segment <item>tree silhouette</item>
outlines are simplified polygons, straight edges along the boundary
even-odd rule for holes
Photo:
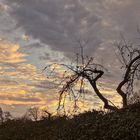
[[[4,113],[1,107],[0,108],[0,123],[1,125],[4,121]]]
[[[62,81],[58,84],[60,88],[59,94],[59,98],[58,111],[60,108],[64,108],[65,103],[65,99],[67,95],[70,95],[74,101],[75,103],[73,108],[77,108],[77,104],[76,104],[81,94],[85,92],[85,83],[89,83],[99,98],[104,104],[104,108],[111,110],[116,110],[117,108],[114,104],[105,97],[103,95],[100,90],[98,86],[98,82],[101,77],[103,76],[105,71],[108,71],[105,67],[101,65],[94,62],[94,58],[92,57],[84,56],[84,48],[87,44],[87,42],[82,42],[78,40],[77,42],[78,42],[80,49],[80,54],[77,53],[75,62],[70,64],[71,65],[63,64],[58,64],[54,63],[50,65],[45,67],[44,70],[49,69],[51,66],[51,74],[54,73],[54,75],[57,75],[57,72],[55,72],[55,66],[57,65],[62,66],[65,70],[63,75],[60,79]],[[124,75],[123,79],[118,85],[116,90],[121,97],[122,97],[123,107],[127,107],[127,102],[128,95],[134,94],[133,93],[133,84],[135,79],[140,79],[140,51],[138,48],[134,48],[132,44],[128,44],[124,41],[123,43],[121,42],[116,45],[118,50],[119,59],[120,61],[123,65],[124,71]],[[125,92],[124,90],[124,86],[126,90]]]
[[[3,111],[1,107],[0,108],[0,124],[4,124],[3,123],[12,119],[13,119],[13,118],[10,112],[8,111]]]
[[[134,93],[133,89],[134,91],[134,80],[140,80],[140,49],[136,47],[131,43],[127,43],[124,38],[123,41],[124,42],[121,42],[116,45],[119,51],[119,55],[120,59],[119,59],[123,66],[122,68],[124,68],[124,75],[123,79],[119,84],[117,88],[117,93],[118,91],[119,95],[121,95],[123,103],[123,107],[127,106],[128,101],[127,101],[129,96],[133,94]],[[125,86],[125,92],[123,89]]]
[[[9,111],[5,111],[4,114],[4,120],[7,121],[11,120],[13,118],[10,112]]]
[[[39,107],[31,107],[33,108],[29,108],[27,112],[28,116],[31,117],[32,120],[37,121],[39,120],[40,116],[40,112]]]
[[[113,104],[114,103],[110,104],[111,102],[105,97],[103,95],[98,88],[97,83],[99,79],[103,76],[105,70],[106,72],[107,70],[107,69],[101,65],[96,63],[94,63],[94,58],[92,57],[84,56],[84,52],[83,48],[87,45],[87,42],[83,42],[79,41],[78,42],[80,49],[80,54],[77,53],[75,63],[69,65],[65,64],[57,64],[61,66],[66,70],[61,78],[61,83],[60,81],[59,85],[61,88],[59,92],[60,96],[59,97],[58,111],[61,108],[63,108],[65,104],[65,99],[67,94],[71,96],[74,101],[74,108],[77,108],[77,102],[82,93],[86,92],[85,91],[85,85],[87,82],[91,85],[97,96],[101,99],[104,104],[104,108],[112,110],[116,110],[118,108]],[[45,67],[44,70],[47,69],[49,69],[51,67],[52,69],[51,73],[53,73],[55,69],[55,66],[56,64],[51,64],[51,65]],[[53,69],[52,67],[53,65],[54,67]]]
[[[52,114],[53,113],[51,113],[46,109],[44,109],[43,108],[41,117],[42,119],[51,120]]]

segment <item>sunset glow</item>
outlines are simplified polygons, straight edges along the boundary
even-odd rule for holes
[[[131,39],[135,41],[137,37],[136,28],[140,25],[140,20],[139,16],[140,10],[139,6],[140,2],[139,0],[102,0],[58,0],[0,0],[0,77],[0,105],[6,110],[10,111],[16,116],[20,116],[24,114],[26,109],[32,106],[47,107],[50,112],[55,112],[57,108],[58,104],[60,86],[56,88],[62,79],[67,68],[59,64],[74,64],[76,61],[76,53],[79,53],[78,39],[84,40],[88,39],[89,41],[88,45],[84,48],[84,55],[89,57],[92,56],[97,63],[105,66],[108,70],[98,83],[99,88],[102,93],[106,97],[117,106],[121,106],[121,99],[116,91],[116,86],[120,81],[122,77],[121,63],[119,61],[114,50],[114,42],[120,39],[120,34],[124,34],[128,40]],[[78,105],[81,112],[85,110],[102,107],[102,103],[94,92],[91,86],[88,84],[84,86],[88,92],[79,99]],[[67,96],[66,100],[67,104],[67,110],[71,110],[71,106],[73,106],[73,101],[72,103]],[[78,89],[80,82],[78,82],[74,87]],[[51,71],[55,70],[55,75],[51,76]],[[42,70],[49,64],[49,69]],[[66,76],[71,74],[69,71]]]

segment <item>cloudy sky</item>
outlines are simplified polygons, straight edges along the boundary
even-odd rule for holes
[[[83,40],[81,41],[89,40],[88,44],[84,49],[86,55],[95,57],[96,61],[104,65],[109,69],[108,78],[104,78],[107,80],[101,82],[103,88],[104,94],[114,101],[117,106],[120,100],[115,91],[116,85],[121,79],[120,65],[115,55],[113,45],[115,41],[120,41],[122,33],[128,41],[137,42],[139,37],[137,29],[140,25],[140,0],[0,0],[0,106],[5,110],[7,110],[17,116],[22,114],[31,106],[47,106],[48,109],[53,112],[57,107],[58,94],[56,89],[49,90],[49,86],[53,84],[45,75],[42,70],[46,65],[55,62],[62,62],[66,63],[72,60],[73,57],[78,50],[77,40]],[[99,101],[94,95],[94,93],[88,95],[85,103],[84,108],[91,108],[97,106]]]

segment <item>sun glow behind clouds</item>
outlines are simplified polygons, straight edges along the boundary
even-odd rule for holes
[[[0,106],[3,105],[45,105],[47,101],[48,102],[50,101],[49,97],[50,96],[46,97],[45,89],[43,90],[39,90],[39,89],[36,85],[43,81],[47,81],[47,77],[46,79],[44,75],[36,69],[36,67],[28,63],[26,59],[26,54],[20,52],[20,46],[16,44],[5,41],[0,41]]]
[[[60,89],[53,88],[55,89],[51,89],[51,85],[56,85],[61,81],[59,81],[61,76],[62,77],[65,71],[65,69],[61,66],[57,64],[52,65],[49,69],[53,70],[55,66],[55,68],[57,75],[54,80],[53,78],[49,78],[41,73],[41,69],[39,72],[35,66],[31,64],[30,64],[26,58],[26,54],[20,52],[20,46],[16,44],[4,41],[0,41],[0,95],[0,106],[2,105],[15,106],[19,105],[24,107],[31,106],[46,106],[53,112],[55,112],[58,104],[58,95],[59,97],[58,90]],[[87,109],[96,108],[98,105],[98,108],[101,107],[101,101],[96,97],[94,92],[93,89],[88,90],[89,85],[86,85],[86,89],[93,94],[87,93],[87,95],[86,96],[79,100],[78,105],[80,110],[78,111],[83,111]],[[114,91],[111,89],[102,89],[101,90],[106,95],[104,96],[111,97],[111,95]],[[68,111],[72,110],[73,103],[69,101],[69,96],[66,101],[67,103],[67,109]],[[115,100],[115,104],[116,103],[118,99],[115,97],[110,101]],[[78,87],[80,83],[77,83],[76,87]],[[22,110],[16,112],[24,113],[22,111]],[[59,79],[57,81],[56,78],[57,78]]]
[[[10,64],[14,63],[23,62],[25,61],[24,57],[26,55],[19,52],[16,51],[19,49],[19,46],[15,44],[10,44],[9,42],[1,41],[0,44],[0,62],[3,63],[12,63]]]

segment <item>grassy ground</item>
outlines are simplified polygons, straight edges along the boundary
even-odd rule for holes
[[[48,121],[49,120],[44,120],[36,122],[29,121],[17,120],[10,121],[0,126],[0,140],[140,140],[140,103],[139,103],[132,105],[124,109],[121,109],[116,112],[109,113],[105,114],[104,112],[100,111],[98,111],[86,112],[77,116],[76,116],[72,119],[68,119],[65,117],[61,117],[53,118],[52,120]]]

